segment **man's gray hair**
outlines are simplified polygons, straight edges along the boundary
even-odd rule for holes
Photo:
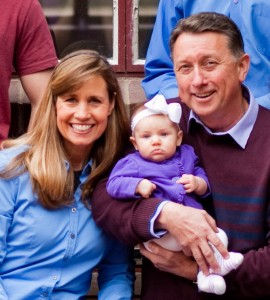
[[[244,44],[242,36],[240,31],[236,24],[228,17],[224,15],[219,13],[209,12],[203,12],[201,13],[194,14],[186,18],[180,20],[173,31],[171,35],[170,42],[171,55],[173,56],[173,52],[176,41],[182,33],[190,33],[194,34],[208,32],[214,32],[219,33],[225,35],[228,41],[228,46],[234,56],[238,58],[244,54]]]

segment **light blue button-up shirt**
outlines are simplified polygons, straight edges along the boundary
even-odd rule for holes
[[[258,103],[270,109],[270,38],[268,22],[270,14],[270,0],[183,0],[160,0],[156,21],[147,54],[145,68],[145,77],[141,83],[149,100],[158,93],[163,94],[166,99],[178,97],[178,89],[170,54],[169,41],[171,32],[179,20],[192,14],[204,11],[212,11],[225,14],[231,18],[238,26],[242,34],[246,52],[251,56],[251,65],[246,79],[244,83],[250,88]]]
[[[94,222],[91,211],[85,207],[81,201],[81,187],[77,188],[74,195],[74,201],[72,205],[53,210],[46,209],[41,206],[35,194],[33,194],[28,172],[11,179],[0,179],[0,299],[27,300],[49,299],[54,300],[76,300],[87,293],[90,286],[92,270],[99,265],[99,299],[106,299],[115,300],[132,298],[133,276],[131,265],[132,259],[132,250],[106,235]],[[0,168],[10,161],[21,149],[10,149],[0,151]],[[80,177],[81,184],[85,181],[91,170],[90,162],[85,167]]]

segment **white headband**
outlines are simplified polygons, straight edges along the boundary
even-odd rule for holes
[[[180,122],[182,111],[181,107],[179,103],[173,103],[167,104],[166,100],[164,96],[160,94],[158,94],[152,99],[144,104],[146,108],[135,115],[131,123],[131,127],[132,131],[133,132],[137,124],[144,118],[153,115],[161,114],[168,115],[169,119],[173,122],[177,124]]]

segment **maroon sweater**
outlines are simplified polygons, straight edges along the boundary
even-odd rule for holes
[[[197,286],[191,282],[175,275],[160,271],[153,266],[151,262],[145,259],[143,265],[142,288],[142,299],[149,300],[169,300],[221,299],[270,299],[270,247],[268,247],[270,218],[269,202],[270,198],[270,135],[267,131],[270,127],[270,111],[260,107],[257,119],[244,151],[230,136],[211,136],[198,124],[192,121],[189,133],[187,135],[187,122],[189,113],[188,109],[184,106],[181,126],[186,137],[186,141],[194,147],[202,165],[209,177],[214,198],[208,200],[212,207],[206,209],[216,217],[218,226],[225,230],[229,238],[229,251],[241,251],[245,256],[243,264],[236,270],[226,276],[227,290],[223,296],[219,296],[198,292]],[[98,224],[111,234],[129,244],[134,244],[151,238],[149,221],[155,212],[161,201],[155,198],[126,202],[112,199],[107,195],[105,181],[96,188],[92,201],[93,214]]]

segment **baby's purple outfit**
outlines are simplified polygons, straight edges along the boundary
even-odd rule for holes
[[[130,154],[118,161],[111,173],[110,177],[107,183],[107,189],[109,194],[113,197],[121,199],[139,198],[142,196],[134,194],[138,183],[143,179],[148,179],[157,186],[156,190],[152,193],[152,197],[170,200],[188,206],[196,208],[202,208],[201,204],[197,201],[197,196],[193,193],[186,194],[186,192],[183,185],[175,182],[175,177],[179,178],[184,174],[192,174],[201,177],[207,182],[208,188],[207,193],[201,197],[207,197],[210,193],[210,187],[208,179],[205,172],[198,164],[198,157],[196,156],[192,147],[188,145],[182,144],[177,150],[174,156],[167,160],[160,162],[154,162],[142,158],[138,151]]]

